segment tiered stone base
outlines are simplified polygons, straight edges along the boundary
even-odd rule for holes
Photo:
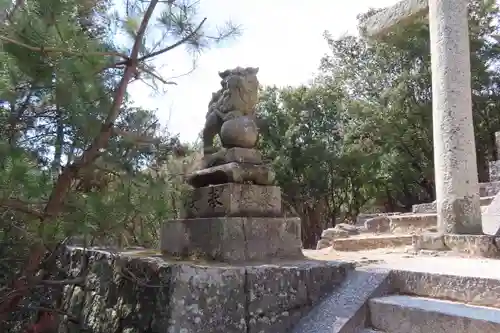
[[[260,153],[254,149],[232,148],[222,150],[205,158],[204,164],[210,167],[195,172],[188,177],[189,183],[195,188],[189,193],[182,219],[167,221],[162,224],[160,243],[160,249],[164,255],[183,258],[202,258],[208,260],[228,263],[259,262],[281,259],[286,260],[303,258],[302,250],[300,218],[283,218],[281,206],[281,192],[279,187],[271,185],[275,174],[263,163]]]
[[[164,222],[161,229],[160,249],[164,258],[194,262],[202,259],[207,265],[203,267],[187,263],[167,271],[165,275],[176,274],[170,289],[169,298],[173,301],[168,329],[162,330],[170,332],[239,332],[243,333],[288,332],[311,308],[323,295],[332,291],[345,278],[347,264],[335,264],[306,260],[302,252],[300,219],[283,217],[281,207],[281,193],[279,187],[272,185],[274,174],[268,167],[262,164],[260,154],[251,149],[231,148],[206,157],[204,163],[207,168],[189,175],[188,181],[193,187],[185,206],[184,218]]]

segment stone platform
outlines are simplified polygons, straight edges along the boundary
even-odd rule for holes
[[[347,263],[306,260],[261,264],[231,265],[206,262],[185,262],[169,259],[154,251],[140,250],[116,252],[96,249],[86,249],[70,247],[62,261],[62,266],[72,279],[83,269],[83,262],[87,260],[90,273],[83,286],[69,285],[65,287],[61,311],[67,313],[60,327],[69,332],[79,331],[80,327],[86,327],[93,333],[124,332],[139,332],[160,333],[171,332],[286,333],[323,298],[334,290],[345,278],[352,266]],[[81,324],[69,322],[68,317],[81,318]]]
[[[183,258],[201,258],[230,263],[238,263],[248,261],[264,261],[280,259],[295,259],[302,258],[301,226],[299,218],[287,218],[283,217],[273,218],[238,217],[221,217],[217,218],[204,218],[172,220],[164,222],[161,229],[160,250],[166,254]]]

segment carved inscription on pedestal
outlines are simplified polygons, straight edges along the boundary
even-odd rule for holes
[[[281,195],[280,188],[276,186],[267,186],[248,184],[227,183],[226,184],[210,186],[192,189],[190,197],[185,206],[185,218],[219,217],[226,216],[249,216],[270,217],[281,216]]]

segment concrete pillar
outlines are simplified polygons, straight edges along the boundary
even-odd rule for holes
[[[438,229],[445,233],[468,234],[478,234],[482,233],[475,144],[472,113],[471,90],[470,57],[467,12],[467,0],[429,0],[429,16],[432,71],[434,156],[438,222]]]

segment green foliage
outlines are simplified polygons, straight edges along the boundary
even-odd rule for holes
[[[226,22],[222,28],[208,25],[206,19],[199,19],[197,1],[126,1],[121,9],[107,0],[33,0],[10,5],[5,22],[0,22],[0,216],[0,253],[3,257],[1,281],[25,274],[37,274],[40,267],[21,273],[22,265],[14,265],[7,271],[5,264],[39,260],[36,251],[42,245],[49,251],[66,238],[99,245],[156,247],[161,221],[179,217],[183,193],[186,189],[184,178],[186,170],[196,161],[186,156],[194,152],[161,126],[154,111],[133,107],[126,92],[127,85],[134,80],[141,80],[155,89],[172,82],[156,71],[152,60],[178,47],[186,48],[186,57],[196,56],[203,50],[238,34],[238,27]],[[0,331],[14,330],[13,326],[3,327],[6,312],[17,310],[16,304],[7,306],[14,293],[6,287],[0,296]],[[29,275],[16,281],[31,280]]]
[[[102,132],[102,122],[110,115],[117,88],[127,61],[126,56],[134,43],[150,2],[138,1],[127,2],[124,8],[111,7],[107,1],[86,1],[35,0],[11,11],[10,21],[1,28],[2,49],[0,55],[4,61],[0,67],[0,93],[4,103],[0,117],[2,124],[1,139],[4,169],[0,174],[1,198],[5,198],[5,208],[23,214],[33,211],[25,217],[37,226],[45,204],[55,192],[54,186],[65,168],[71,168]],[[67,236],[84,234],[92,236],[131,245],[154,243],[158,222],[178,215],[178,207],[173,208],[170,201],[179,202],[177,184],[181,175],[169,175],[157,171],[169,164],[181,163],[176,156],[184,149],[176,137],[162,129],[154,111],[130,107],[126,97],[114,124],[113,135],[93,165],[77,171],[65,198],[63,210],[42,228],[43,234],[53,241]],[[239,30],[230,24],[212,36],[204,20],[198,19],[197,2],[158,2],[145,37],[140,40],[139,58],[135,78],[155,84],[168,81],[154,71],[151,60],[178,46],[184,46],[199,51],[225,38],[234,36]],[[115,41],[111,43],[113,32],[127,36],[120,45]],[[122,236],[122,228],[129,228],[128,236]],[[22,202],[30,209],[18,209]],[[137,224],[141,226],[140,236],[133,233],[138,230]]]

